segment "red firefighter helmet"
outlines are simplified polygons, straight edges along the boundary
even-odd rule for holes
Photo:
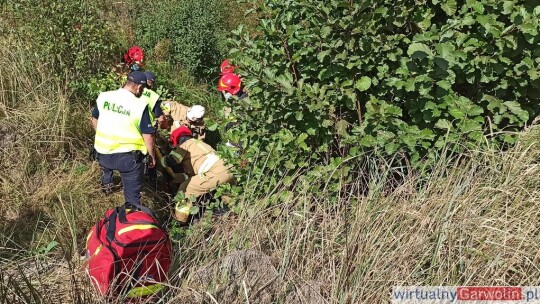
[[[144,53],[142,49],[138,46],[132,46],[124,55],[124,59],[125,63],[129,66],[133,64],[137,64],[140,65],[143,63],[144,57]]]
[[[221,75],[224,75],[229,73],[233,73],[235,68],[235,66],[231,65],[229,61],[229,59],[225,59],[221,64],[220,67]]]
[[[231,94],[235,95],[240,91],[241,87],[241,81],[240,77],[236,74],[232,73],[229,73],[224,75],[219,79],[218,86],[218,91],[223,92],[227,92]]]
[[[177,146],[180,139],[185,136],[192,136],[192,132],[191,131],[187,126],[183,125],[182,125],[171,133],[169,140],[172,145],[176,147]]]

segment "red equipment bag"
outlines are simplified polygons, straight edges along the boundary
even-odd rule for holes
[[[167,233],[158,222],[150,209],[138,204],[127,203],[123,206],[108,210],[105,214],[104,218],[100,219],[91,229],[87,237],[87,253],[88,261],[87,272],[93,284],[101,295],[108,297],[124,296],[131,297],[143,297],[151,295],[162,289],[172,262],[172,248],[170,239]]]

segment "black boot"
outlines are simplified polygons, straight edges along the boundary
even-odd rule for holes
[[[114,183],[108,183],[110,184],[106,184],[102,185],[102,189],[103,193],[107,196],[110,195],[113,191]]]

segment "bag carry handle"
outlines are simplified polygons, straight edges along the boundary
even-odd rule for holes
[[[126,208],[127,208],[131,207],[139,210],[145,213],[151,217],[153,220],[154,218],[155,223],[150,223],[156,225],[160,228],[164,230],[164,229],[152,210],[149,208],[137,203],[132,203],[126,202],[123,206],[119,208],[119,212],[118,217],[119,221],[123,224],[128,224],[127,217],[127,213]],[[131,222],[134,223],[147,223],[147,221],[137,221],[135,222]]]
[[[156,217],[153,211],[149,208],[142,205],[138,203],[134,203],[126,202],[122,208],[121,206],[121,210],[120,210],[124,216],[122,217],[121,215],[120,220],[123,224],[125,222],[121,221],[127,219],[125,218],[126,210],[124,210],[130,206],[140,210],[141,211],[147,214],[153,218],[154,219],[156,219]]]
[[[109,244],[113,242],[114,237],[116,230],[116,221],[119,211],[120,207],[116,207],[114,211],[110,214],[108,221],[108,225],[107,230],[106,237]]]
[[[152,217],[157,223],[151,223],[163,229],[161,225],[160,225],[151,209],[136,203],[125,203],[124,206],[118,207],[111,213],[108,219],[109,224],[107,228],[106,238],[109,243],[112,243],[115,237],[116,229],[116,222],[117,218],[122,224],[128,224],[126,214],[126,207],[130,206],[136,208]]]

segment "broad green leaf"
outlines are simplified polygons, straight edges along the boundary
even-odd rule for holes
[[[484,6],[481,2],[477,1],[470,3],[470,7],[474,9],[474,11],[478,13],[479,14],[484,14],[485,10]]]
[[[435,47],[435,48],[437,52],[440,56],[448,61],[454,61],[454,54],[455,48],[454,44],[447,42],[443,43],[438,43]]]
[[[452,123],[449,121],[445,119],[439,119],[435,125],[435,127],[442,129],[450,130],[452,127]]]
[[[520,105],[517,101],[507,101],[503,104],[506,105],[509,110],[519,118],[521,122],[524,122],[528,120],[529,116],[528,112],[522,109]]]
[[[349,90],[345,90],[346,100],[346,106],[351,110],[355,110],[356,108],[356,103],[357,99],[356,92],[352,89],[347,89]]]
[[[451,88],[451,83],[446,80],[440,80],[442,81],[438,81],[437,84],[440,87],[446,90],[450,90]]]
[[[329,50],[326,50],[319,52],[317,56],[317,59],[320,61],[318,62],[323,62],[324,58],[331,52]]]
[[[356,83],[355,86],[359,91],[364,91],[368,90],[371,86],[371,80],[370,78],[366,76],[362,76]]]
[[[206,128],[210,131],[214,131],[218,129],[217,128],[219,127],[219,124],[218,123],[214,123],[210,125]]]
[[[322,38],[326,38],[330,33],[332,29],[330,28],[332,27],[327,26],[323,26],[321,29],[320,33]]]
[[[532,79],[530,80],[535,80],[539,78],[540,77],[540,73],[536,70],[530,70],[527,72],[529,76]]]
[[[441,8],[445,11],[447,15],[452,16],[456,13],[457,5],[456,0],[446,0],[442,2],[441,3]]]
[[[503,9],[502,13],[506,15],[511,13],[514,6],[514,2],[516,1],[504,1],[503,4]]]
[[[410,43],[408,50],[407,49],[407,53],[409,56],[413,56],[416,53],[422,53],[430,56],[432,53],[431,49],[425,44],[421,43],[412,43],[411,45]]]
[[[308,134],[304,133],[301,133],[297,138],[296,143],[298,146],[304,149],[306,149],[308,148],[305,142],[305,141],[308,137]]]
[[[457,119],[461,119],[465,117],[465,112],[464,114],[462,110],[455,108],[453,108],[449,110],[450,115]]]

